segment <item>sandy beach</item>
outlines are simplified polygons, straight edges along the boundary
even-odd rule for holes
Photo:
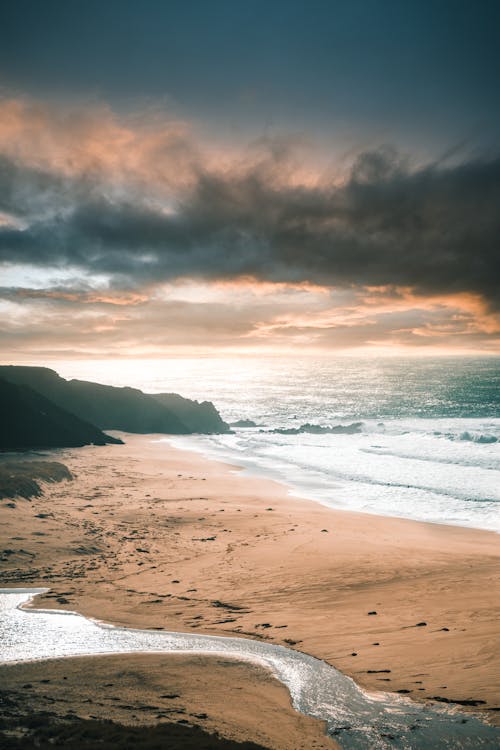
[[[248,636],[287,645],[325,660],[370,690],[390,690],[418,699],[459,702],[497,724],[500,718],[499,598],[500,540],[494,533],[333,510],[311,501],[290,497],[286,488],[272,481],[251,478],[232,467],[172,447],[158,436],[123,435],[126,445],[59,450],[49,455],[67,466],[75,479],[45,486],[44,496],[1,503],[1,579],[4,586],[49,586],[51,592],[37,599],[37,606],[74,610],[91,617],[125,626]],[[306,747],[334,747],[322,734],[322,724],[299,716],[291,709],[286,690],[273,684],[275,713],[288,715],[289,731],[315,738]],[[261,670],[231,665],[231,674],[239,670],[247,689],[265,679]],[[224,727],[224,697],[216,713],[191,705],[191,710],[212,715],[210,729]],[[177,675],[199,674],[201,661],[187,662]],[[232,717],[225,735],[237,738],[238,718]],[[300,748],[298,744],[277,745],[268,737],[266,747]],[[245,725],[244,738],[259,742],[258,736]],[[211,664],[213,675],[228,667]]]
[[[287,689],[265,670],[251,664],[218,657],[145,654],[66,659],[5,666],[1,669],[2,687],[14,704],[12,713],[16,717],[48,709],[58,724],[73,713],[85,722],[92,720],[111,721],[123,726],[139,727],[145,730],[163,723],[176,724],[184,728],[200,727],[208,736],[182,736],[181,748],[219,747],[214,735],[224,738],[219,750],[236,750],[236,745],[225,746],[224,740],[237,743],[253,743],[252,750],[263,748],[271,750],[334,750],[338,745],[325,735],[323,723],[307,717],[292,709]],[[211,745],[204,744],[210,737]]]

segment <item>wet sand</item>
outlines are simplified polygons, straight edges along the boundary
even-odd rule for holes
[[[47,486],[43,497],[1,504],[0,568],[3,585],[50,586],[50,594],[38,599],[37,606],[73,609],[87,616],[127,626],[250,636],[288,645],[328,661],[368,689],[398,691],[416,699],[458,701],[498,723],[500,700],[499,615],[500,538],[493,533],[332,510],[310,501],[291,498],[284,487],[272,481],[249,478],[233,468],[152,440],[152,436],[125,435],[126,445],[52,451],[51,457],[67,465],[75,480]]]
[[[119,727],[140,727],[144,730],[139,736],[147,741],[148,730],[151,736],[151,747],[172,746],[180,725],[182,729],[179,746],[185,749],[206,747],[215,750],[235,750],[241,746],[228,743],[254,743],[251,750],[335,750],[337,744],[325,736],[323,723],[302,715],[292,709],[287,689],[265,670],[247,663],[236,662],[226,658],[212,657],[150,654],[61,659],[24,664],[12,664],[0,668],[3,701],[0,707],[0,715],[5,721],[14,716],[16,727],[33,726],[29,718],[43,712],[48,714],[42,725],[54,724],[58,731],[70,719],[73,747],[89,734],[88,721],[113,721]],[[160,739],[150,731],[160,724],[164,730]],[[128,740],[124,747],[135,747],[138,741],[137,737]],[[116,746],[116,727],[113,725],[113,746]],[[168,745],[158,743],[158,739],[168,740]],[[189,732],[191,726],[202,731]],[[126,729],[117,734],[127,736]],[[75,719],[83,722],[75,727]]]

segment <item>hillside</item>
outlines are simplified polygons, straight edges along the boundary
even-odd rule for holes
[[[66,380],[49,368],[20,366],[0,366],[0,377],[18,385],[26,385],[44,396],[62,408],[83,419],[88,420],[103,430],[118,430],[137,433],[187,434],[194,433],[219,433],[229,431],[229,427],[224,423],[214,406],[208,402],[198,403],[173,394],[148,395],[137,389],[126,387],[117,387],[79,380]]]
[[[216,434],[222,434],[230,431],[230,427],[223,421],[213,403],[207,401],[199,402],[195,400],[191,400],[174,393],[161,393],[157,394],[148,394],[158,402],[173,412],[188,428],[191,433]]]
[[[60,407],[26,385],[17,385],[0,378],[0,413],[3,417],[0,421],[0,451],[13,451],[42,448],[77,447],[89,444],[104,445],[108,443],[121,443],[122,441],[107,435],[93,425]]]

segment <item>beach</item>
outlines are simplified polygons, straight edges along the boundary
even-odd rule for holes
[[[291,497],[283,484],[252,477],[233,467],[173,447],[159,436],[121,435],[126,445],[57,450],[50,455],[67,466],[74,479],[44,486],[43,496],[2,504],[1,575],[4,586],[48,586],[51,591],[35,600],[35,606],[71,610],[107,622],[124,626],[252,637],[295,648],[329,662],[369,691],[392,691],[416,699],[458,702],[467,710],[480,711],[488,721],[499,723],[500,665],[498,643],[500,548],[498,535],[484,531],[334,510],[311,501]],[[262,671],[241,667],[250,685]],[[195,667],[187,662],[181,669],[184,677]],[[207,663],[212,674],[227,667]],[[300,718],[318,726],[313,730],[321,738],[321,723]],[[224,725],[220,714],[212,726]]]
[[[10,713],[22,727],[24,716],[50,710],[52,719],[59,728],[71,712],[82,721],[80,742],[89,721],[113,721],[117,726],[141,728],[143,737],[153,728],[166,723],[178,725],[183,730],[179,747],[186,748],[214,747],[223,750],[237,750],[241,743],[254,743],[251,750],[262,748],[273,750],[335,750],[337,743],[325,736],[323,723],[300,714],[292,709],[287,689],[267,671],[252,664],[219,657],[148,654],[70,658],[10,665],[1,669],[2,689],[14,704]],[[201,728],[207,735],[189,734],[189,727]],[[225,741],[239,744],[226,746]],[[139,744],[136,736],[132,745]],[[219,744],[216,735],[223,739]]]

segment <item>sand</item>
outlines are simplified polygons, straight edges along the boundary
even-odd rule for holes
[[[200,727],[210,735],[219,734],[222,738],[236,742],[251,742],[260,748],[275,750],[334,750],[338,746],[326,736],[323,723],[302,715],[292,709],[287,689],[266,671],[253,665],[215,657],[170,655],[166,656],[155,654],[62,659],[33,663],[3,666],[0,670],[3,692],[15,704],[11,713],[31,716],[40,711],[50,711],[53,719],[65,719],[71,713],[84,720],[110,720],[118,724],[145,727],[166,723]],[[181,747],[199,748],[201,743],[194,737],[191,745],[185,737]],[[211,747],[219,748],[217,741],[212,740]],[[219,750],[225,750],[226,745],[222,742]]]
[[[290,497],[285,487],[272,481],[251,478],[229,466],[175,448],[154,436],[123,435],[125,446],[88,447],[50,452],[53,458],[66,464],[76,479],[47,487],[43,497],[16,501],[14,508],[1,505],[1,548],[9,549],[0,562],[3,585],[48,585],[52,591],[37,601],[40,606],[78,610],[85,615],[122,625],[249,636],[287,645],[328,661],[368,689],[403,692],[418,700],[474,701],[490,721],[498,721],[500,701],[499,615],[500,538],[488,532],[333,510],[310,501]]]

